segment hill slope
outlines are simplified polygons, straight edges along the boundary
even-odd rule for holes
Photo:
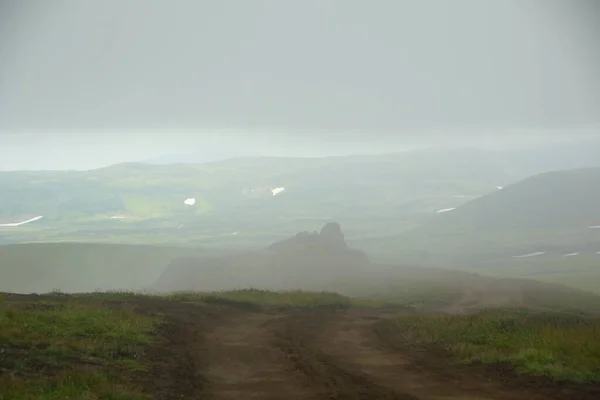
[[[585,304],[600,307],[597,296],[560,285],[553,285],[536,282],[532,280],[497,279],[460,271],[382,264],[372,261],[361,251],[352,248],[347,245],[339,224],[327,223],[319,233],[302,232],[290,238],[276,242],[261,251],[246,252],[227,257],[203,258],[187,257],[175,259],[150,289],[162,292],[185,291],[213,291],[251,288],[267,290],[291,290],[334,291],[347,295],[401,301],[409,299],[417,303],[427,297],[427,302],[444,304],[453,309],[466,309],[473,306],[508,306],[523,307],[527,306],[546,307],[577,308]]]
[[[0,292],[27,293],[40,293],[58,290],[65,292],[81,292],[99,290],[140,290],[151,285],[160,275],[172,260],[182,257],[194,257],[200,259],[224,254],[223,253],[208,249],[195,249],[161,246],[146,246],[70,243],[58,243],[38,244],[32,243],[0,246]]]
[[[374,246],[390,249],[394,246],[406,255],[424,262],[453,263],[455,267],[465,263],[489,263],[495,260],[510,259],[516,262],[523,256],[559,257],[567,264],[570,256],[598,258],[600,253],[600,230],[593,227],[600,225],[600,168],[589,168],[545,173],[531,177],[496,192],[473,200],[451,211],[437,215],[435,219],[414,230],[401,235],[380,239],[374,244],[362,246],[371,251]],[[523,257],[523,262],[530,260]]]
[[[586,228],[600,225],[600,168],[583,169],[549,172],[537,175],[506,187],[502,190],[481,197],[464,204],[453,211],[440,215],[423,229],[439,231],[448,231],[466,228],[489,230],[508,229],[569,229]]]

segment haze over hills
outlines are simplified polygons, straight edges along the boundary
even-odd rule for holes
[[[189,152],[191,153],[168,154],[139,160],[139,162],[146,164],[164,165],[175,164],[192,164],[214,162],[234,158],[237,156],[233,154],[225,152],[214,152],[212,151],[206,152],[199,153]]]
[[[476,174],[465,163],[454,163],[443,168],[427,154],[419,155],[388,155],[311,158],[258,158],[236,159],[203,164],[181,164],[160,166],[135,163],[121,164],[98,170],[70,172],[45,171],[37,172],[7,172],[0,174],[0,187],[5,194],[0,201],[0,223],[14,223],[39,215],[45,216],[36,226],[75,228],[82,230],[130,229],[154,227],[192,231],[205,230],[207,234],[226,234],[247,230],[251,225],[256,233],[262,228],[282,234],[303,230],[303,220],[317,219],[323,222],[329,219],[357,220],[372,219],[375,223],[382,218],[418,219],[429,216],[442,206],[460,204],[466,197],[479,195],[496,189],[497,179],[511,179],[497,170],[490,179],[482,173]],[[186,199],[193,199],[193,205],[185,205]],[[289,228],[273,226],[289,223]]]
[[[340,221],[345,228],[347,242],[356,248],[364,249],[375,258],[415,264],[449,264],[457,268],[477,263],[540,252],[560,257],[573,252],[597,256],[600,230],[587,228],[598,224],[598,168],[538,173],[563,167],[600,163],[600,156],[594,159],[598,147],[587,145],[551,146],[526,150],[491,150],[471,148],[423,150],[394,154],[304,158],[241,158],[201,164],[154,165],[138,163],[126,163],[91,171],[29,171],[0,173],[0,226],[0,240],[0,244],[59,241],[178,245],[244,250],[255,249],[333,220]],[[19,226],[14,225],[40,216],[44,218]]]
[[[435,292],[441,297],[462,292],[457,302],[459,307],[520,307],[534,303],[542,307],[554,303],[553,295],[564,293],[583,298],[591,295],[562,286],[542,284],[528,280],[505,280],[493,279],[466,272],[383,264],[370,260],[366,253],[348,246],[339,223],[331,222],[324,225],[320,232],[302,232],[283,240],[278,241],[263,249],[226,256],[217,256],[212,258],[182,257],[174,259],[150,289],[166,293],[181,291],[217,291],[247,288],[277,291],[295,289],[318,291],[334,291],[352,296],[368,295],[372,297],[395,295],[401,297],[407,294],[412,296],[420,291]]]
[[[586,142],[561,148],[556,145],[523,150],[493,150],[470,148],[418,150],[395,154],[302,158],[257,157],[231,159],[199,164],[179,164],[157,165],[138,163],[126,163],[89,171],[22,171],[0,173],[0,188],[5,195],[0,199],[0,224],[23,222],[42,215],[44,219],[8,231],[5,240],[24,241],[19,235],[27,233],[29,240],[64,240],[73,239],[98,240],[106,230],[122,235],[135,233],[146,237],[151,228],[164,237],[163,243],[170,244],[168,236],[177,236],[176,241],[184,242],[182,235],[202,237],[226,237],[240,242],[251,227],[254,237],[266,236],[258,242],[265,244],[279,237],[309,228],[316,221],[323,223],[331,219],[343,221],[350,237],[398,233],[430,221],[438,210],[453,208],[534,174],[565,167],[594,165],[600,163],[600,147]],[[36,227],[44,228],[43,236],[31,237]]]

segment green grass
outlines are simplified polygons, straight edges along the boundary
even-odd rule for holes
[[[203,302],[216,303],[250,305],[260,309],[282,309],[305,308],[328,307],[346,307],[350,306],[350,299],[335,293],[323,292],[318,293],[299,291],[285,291],[279,292],[250,289],[248,290],[239,290],[207,294],[202,296]]]
[[[162,297],[176,301],[190,301],[208,304],[216,304],[247,305],[257,309],[273,309],[306,308],[325,307],[329,306],[336,307],[347,307],[355,304],[359,304],[359,301],[333,292],[311,292],[298,290],[290,291],[273,291],[254,289],[242,289],[238,290],[204,293],[205,292],[176,292]],[[102,294],[103,297],[111,294]]]
[[[12,302],[0,299],[0,400],[36,400],[83,399],[130,400],[146,398],[134,381],[135,376],[146,371],[143,362],[145,347],[151,343],[154,329],[160,321],[156,318],[140,315],[126,309],[110,309],[100,303],[75,301],[71,300],[47,302],[40,301]]]
[[[323,292],[317,293],[298,291],[276,292],[248,289],[224,292],[206,293],[185,292],[162,296],[150,293],[119,291],[66,294],[56,291],[50,293],[52,301],[36,300],[24,300],[0,293],[0,400],[61,400],[65,399],[134,400],[150,398],[144,392],[139,383],[147,372],[145,349],[153,343],[156,328],[163,320],[138,314],[126,306],[138,299],[155,297],[177,302],[193,302],[199,305],[226,305],[259,311],[273,309],[310,308],[327,306],[348,307],[353,303],[350,298],[335,293]],[[107,306],[108,301],[121,301],[117,308]]]
[[[70,399],[135,400],[147,398],[139,384],[147,372],[145,349],[154,342],[155,328],[164,321],[159,318],[138,314],[128,307],[140,298],[159,298],[176,302],[191,302],[209,307],[213,305],[233,306],[248,311],[307,309],[322,307],[376,307],[388,304],[411,304],[430,301],[436,290],[432,287],[395,294],[356,298],[330,292],[286,291],[279,292],[253,289],[206,293],[196,292],[182,292],[165,295],[127,291],[94,292],[69,295],[52,292],[52,301],[24,299],[0,294],[0,400],[49,400]],[[545,313],[523,310],[489,310],[468,316],[437,316],[424,314],[385,321],[375,326],[380,334],[425,345],[443,346],[461,363],[482,363],[510,362],[519,372],[541,375],[578,382],[600,381],[600,318],[592,319],[564,313]],[[118,307],[108,307],[109,301],[120,301]],[[437,293],[442,299],[450,293]]]
[[[488,363],[509,362],[519,373],[547,376],[560,380],[574,381],[579,383],[600,381],[600,318],[591,319],[569,314],[526,311],[486,310],[475,315],[461,316],[411,316],[398,319],[392,322],[387,321],[377,327],[380,333],[386,328],[396,335],[413,343],[441,346],[446,349],[461,363]]]
[[[388,287],[371,288],[370,290],[365,290],[362,296],[376,301],[405,306],[424,307],[449,304],[462,294],[459,288],[449,285],[436,282],[413,282],[405,284],[395,282]]]
[[[99,291],[86,293],[64,294],[64,296],[79,299],[88,299],[100,301],[113,301],[128,300],[138,298],[159,298],[174,301],[192,302],[199,304],[209,304],[216,300],[230,301],[232,305],[238,303],[252,304],[260,308],[306,308],[326,306],[351,306],[355,300],[337,293],[329,292],[314,292],[297,290],[289,291],[274,291],[255,289],[250,288],[227,291],[204,292],[182,291],[165,294],[160,294],[147,291],[129,291],[123,290]],[[61,291],[53,291],[52,295],[61,295]]]
[[[348,297],[334,292],[314,292],[298,290],[286,291],[274,291],[254,289],[240,289],[238,290],[211,292],[202,292],[184,291],[163,295],[144,292],[114,291],[76,294],[77,298],[91,298],[99,300],[122,300],[137,297],[158,297],[173,301],[193,302],[199,304],[223,304],[235,306],[249,306],[257,310],[282,309],[305,309],[321,307],[376,307],[390,303],[377,299]]]

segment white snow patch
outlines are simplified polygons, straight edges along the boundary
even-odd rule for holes
[[[600,225],[596,225],[592,226],[587,227],[590,229],[600,229]]]
[[[513,256],[513,258],[521,258],[532,257],[542,255],[546,253],[544,252],[533,252],[535,253],[531,253],[523,255]]]
[[[454,207],[452,208],[448,208],[437,210],[436,213],[442,213],[451,211],[457,209]]]
[[[42,216],[38,216],[27,220],[19,222],[14,223],[10,223],[0,224],[0,227],[15,227],[30,223],[41,219],[44,217]]]
[[[237,235],[240,233],[237,231],[232,233],[230,234],[232,235]]]
[[[184,201],[185,206],[186,205],[191,206],[195,205],[196,201],[196,199],[194,198],[189,198]]]
[[[497,186],[495,187],[499,190],[503,189],[503,186]]]
[[[565,257],[568,257],[575,256],[579,255],[579,252],[576,252],[572,253],[564,254],[561,256]]]
[[[285,190],[285,188],[283,187],[277,187],[279,188],[275,188],[271,189],[272,195],[275,196],[279,194]]]
[[[109,218],[114,219],[124,219],[127,217],[123,216],[112,216]]]

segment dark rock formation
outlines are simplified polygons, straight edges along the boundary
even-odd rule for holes
[[[327,224],[321,229],[320,236],[320,240],[324,243],[333,247],[347,248],[347,243],[346,245],[344,234],[342,233],[340,224],[336,222],[332,222]]]
[[[273,243],[268,249],[279,252],[298,250],[306,251],[313,250],[329,250],[333,252],[345,251],[349,250],[347,245],[339,223],[335,222],[331,222],[324,225],[319,234],[315,231],[310,233],[305,231],[297,234],[294,237]]]
[[[309,290],[327,290],[332,288],[331,284],[352,276],[363,273],[368,273],[370,263],[366,255],[361,251],[348,248],[339,224],[333,222],[325,225],[320,232],[301,232],[290,238],[272,244],[265,250],[247,253],[221,259],[203,260],[174,260],[154,287],[159,290],[219,290],[237,288],[302,289]]]

